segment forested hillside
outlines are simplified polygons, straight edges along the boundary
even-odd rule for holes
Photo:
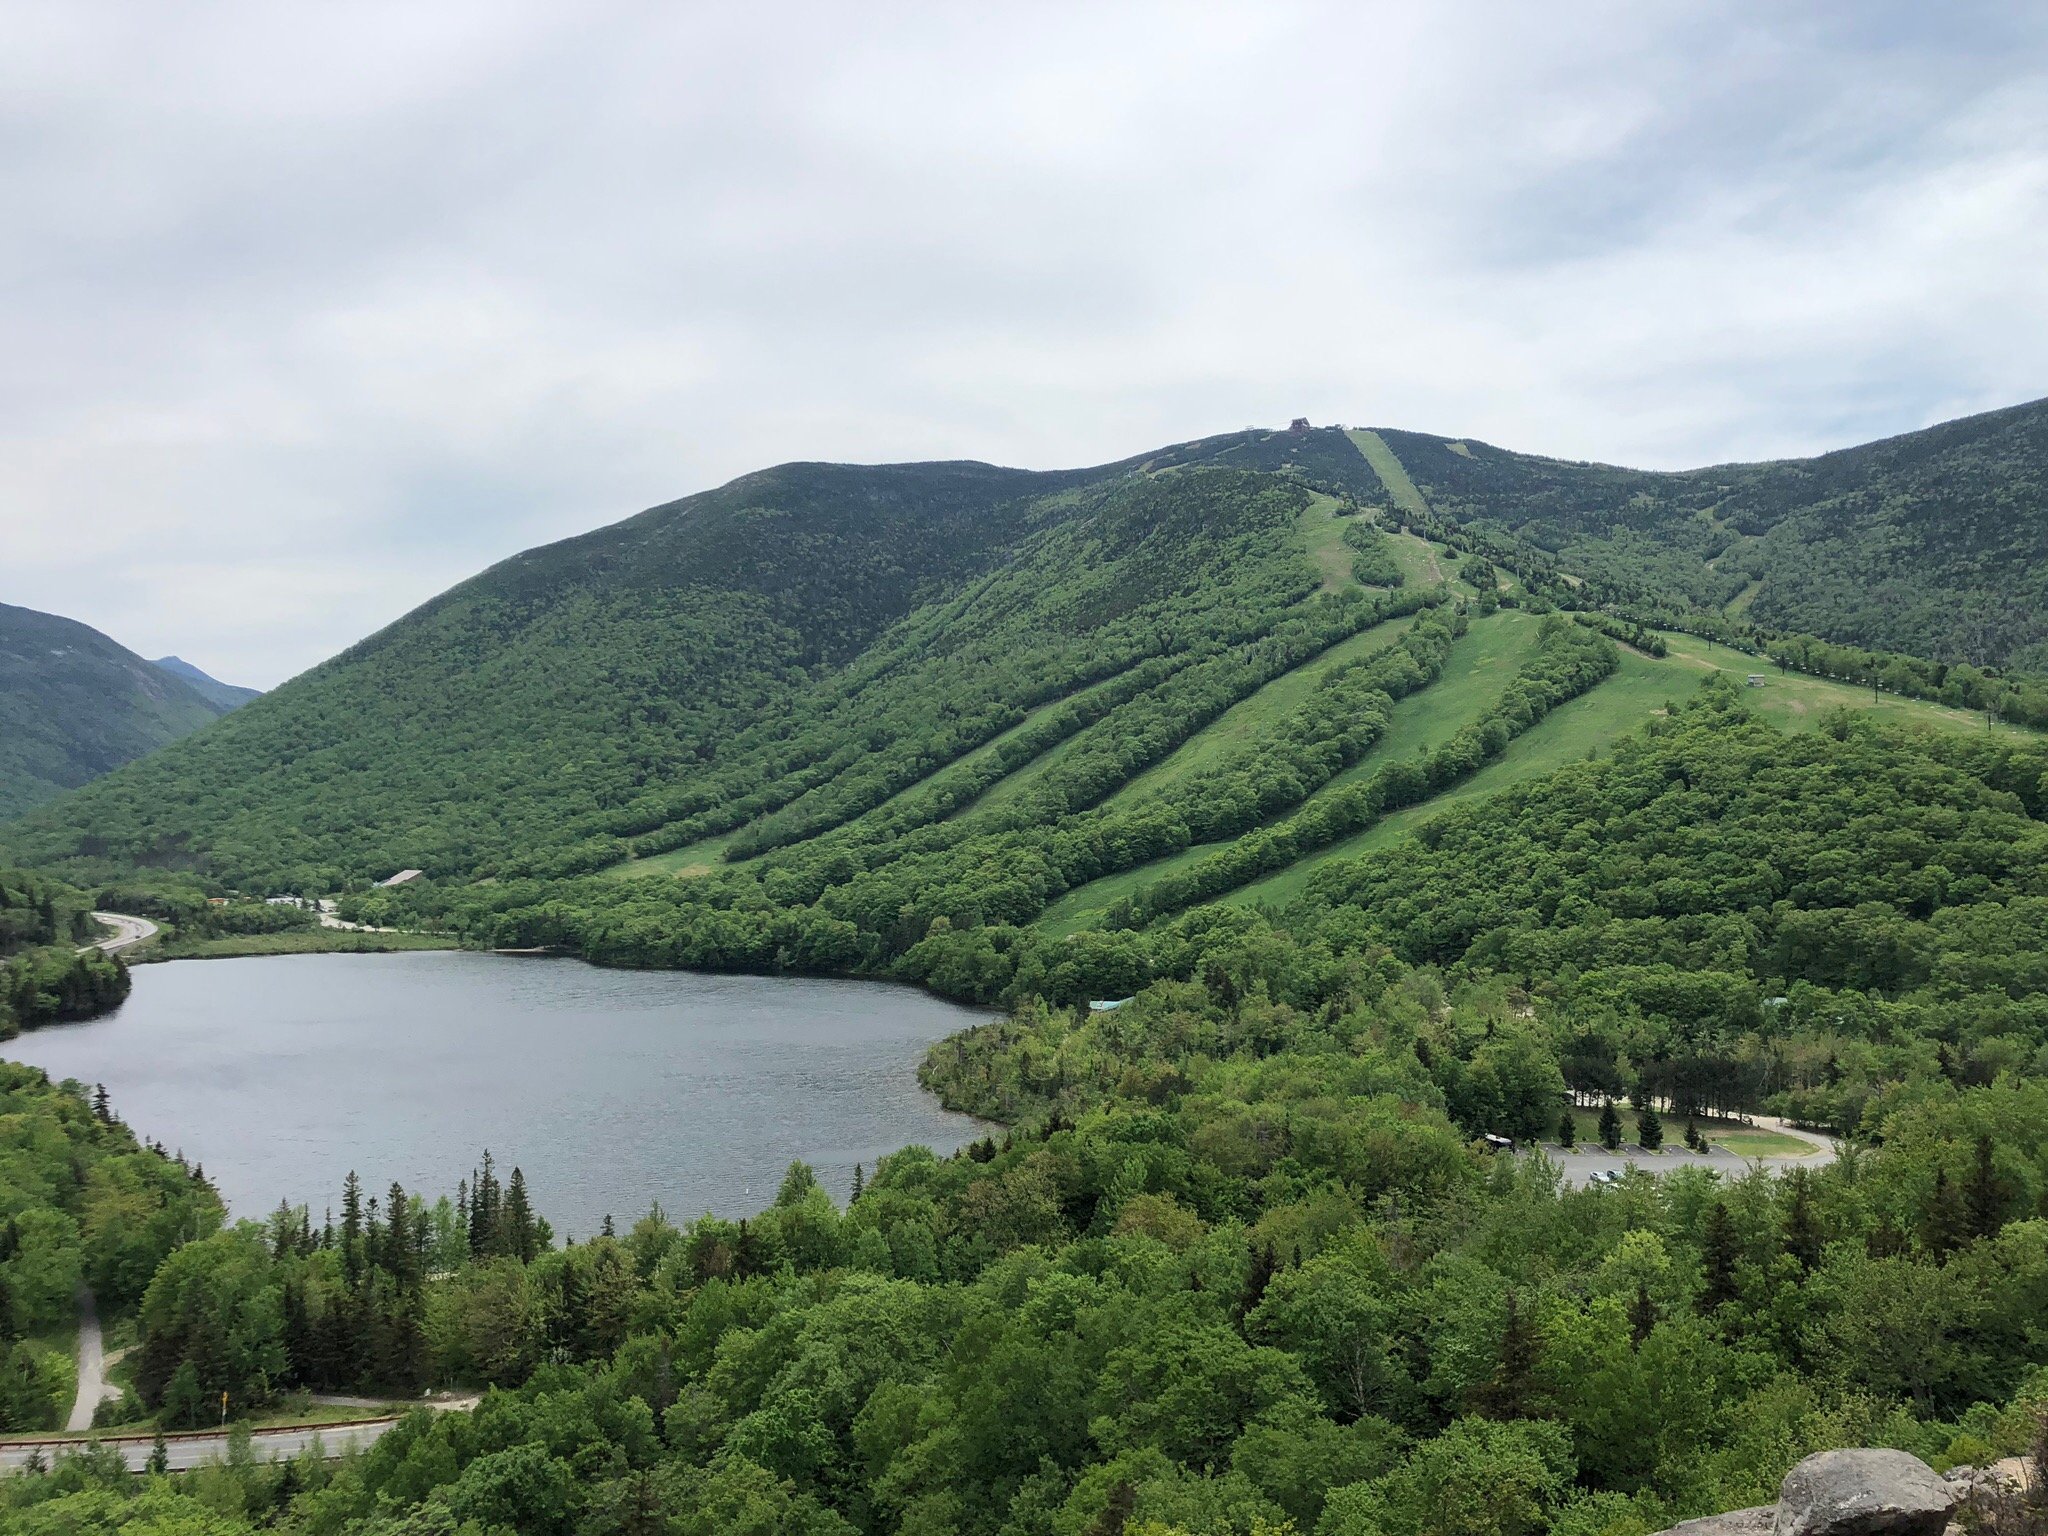
[[[1092,470],[1041,474],[972,464],[783,466],[502,563],[210,729],[0,833],[13,858],[88,882],[151,868],[258,891],[350,889],[411,867],[443,880],[566,879],[619,865],[694,871],[801,843],[883,810],[858,839],[911,837],[905,868],[931,853],[930,796],[952,795],[941,821],[987,790],[995,810],[1110,734],[1139,738],[1081,798],[1065,787],[1058,814],[1083,811],[1226,710],[1388,613],[1386,599],[1587,610],[1624,638],[1648,623],[1692,629],[1820,668],[1880,672],[1893,691],[2048,724],[2048,687],[2008,671],[2048,638],[2042,480],[2048,409],[2035,404],[1805,461],[1656,474],[1547,460],[1405,432],[1244,431]],[[1296,761],[1227,832],[1189,824],[1194,845],[1238,833],[1318,791]],[[1056,887],[1086,867],[1062,853]]]
[[[0,869],[0,1041],[10,1038],[25,1026],[92,1017],[119,1003],[129,992],[129,976],[119,961],[95,949],[80,948],[101,935],[88,914],[91,903],[86,894],[32,872]]]
[[[217,726],[18,825],[12,844],[101,885],[102,900],[199,924],[269,907],[205,902],[216,886],[341,891],[345,916],[499,946],[557,945],[606,964],[889,975],[1006,1010],[930,1051],[924,1082],[1002,1129],[950,1159],[907,1148],[829,1192],[800,1164],[748,1220],[640,1218],[557,1248],[518,1171],[481,1162],[446,1193],[350,1179],[332,1220],[300,1207],[216,1233],[203,1183],[170,1161],[9,1198],[51,1231],[54,1274],[106,1232],[94,1190],[136,1187],[124,1286],[143,1335],[124,1412],[175,1427],[276,1407],[296,1392],[492,1387],[477,1412],[414,1416],[362,1457],[134,1478],[102,1455],[0,1487],[8,1530],[806,1534],[814,1536],[1647,1536],[1685,1517],[1763,1501],[1806,1452],[1850,1443],[1902,1446],[1946,1469],[2036,1444],[2048,1398],[2048,741],[2044,695],[2020,673],[1755,628],[1683,588],[1712,556],[1647,533],[1629,601],[1590,556],[1619,547],[1615,524],[1552,550],[1455,502],[1415,438],[1329,431],[1240,435],[1069,478],[956,467],[780,471],[503,566]],[[0,876],[0,921],[52,956],[84,894],[38,876]],[[125,1133],[70,1094],[19,1162],[69,1168]],[[1582,1128],[1653,1170],[1665,1135],[1726,1138],[1697,1164],[1594,1183],[1569,1148]],[[1776,1169],[1742,1166],[1758,1113],[1810,1127]],[[31,1412],[53,1396],[41,1365],[16,1372]],[[191,1222],[190,1241],[150,1248],[169,1215]],[[392,890],[366,882],[404,864],[429,873]],[[1491,474],[1488,449],[1442,452]]]
[[[0,822],[31,809],[200,728],[231,707],[215,701],[185,680],[140,657],[88,626],[45,613],[0,603]]]
[[[1519,567],[1559,571],[1592,585],[1591,599],[1666,611],[1732,609],[1764,627],[1949,662],[2048,669],[2048,402],[2038,401],[1806,460],[1726,465],[1667,475],[1549,459],[1409,432],[1380,433],[1426,500],[1429,516],[1501,543]]]

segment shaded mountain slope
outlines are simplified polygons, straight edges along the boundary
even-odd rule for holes
[[[1166,454],[1189,465],[1040,474],[978,465],[784,466],[501,563],[230,717],[204,739],[136,766],[22,826],[9,840],[36,862],[207,869],[232,881],[326,887],[412,865],[454,874],[569,874],[667,848],[801,801],[824,822],[865,808],[1013,725],[1030,710],[1153,656],[1188,655],[1254,638],[1317,583],[1294,538],[1309,493],[1283,477],[1202,466],[1212,451],[1192,444]]]
[[[69,619],[0,603],[0,820],[18,815],[208,724],[223,710],[187,682],[131,652],[98,631]]]
[[[224,712],[231,710],[260,696],[262,690],[224,683],[212,677],[196,666],[175,655],[153,659],[152,664],[180,678]]]

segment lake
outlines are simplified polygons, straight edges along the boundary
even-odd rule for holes
[[[915,1071],[929,1043],[990,1016],[905,987],[863,982],[604,970],[570,959],[420,951],[385,955],[315,955],[159,963],[136,968],[132,997],[112,1016],[24,1033],[0,1053],[109,1090],[115,1111],[137,1132],[201,1162],[237,1217],[261,1217],[281,1200],[310,1205],[316,1228],[352,1168],[375,1193],[397,1180],[416,1193],[451,1195],[489,1147],[503,1177],[521,1165],[537,1208],[561,1235],[590,1236],[611,1213],[622,1230],[657,1200],[672,1218],[750,1214],[770,1202],[789,1162],[803,1159],[843,1202],[856,1165],[918,1142],[946,1154],[983,1133],[977,1121],[945,1110],[916,1084]]]

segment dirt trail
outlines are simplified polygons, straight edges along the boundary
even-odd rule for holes
[[[95,1297],[82,1282],[76,1292],[79,1320],[79,1335],[77,1353],[77,1391],[65,1427],[68,1432],[90,1430],[99,1403],[107,1396],[119,1396],[118,1389],[110,1388],[105,1378],[106,1360],[104,1355],[102,1331],[97,1317]]]

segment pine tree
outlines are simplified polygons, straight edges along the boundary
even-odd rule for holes
[[[853,1176],[852,1190],[849,1204],[858,1202],[861,1198],[865,1189],[864,1171],[862,1165],[857,1162]]]
[[[1599,1124],[1600,1143],[1609,1151],[1618,1151],[1621,1145],[1622,1127],[1620,1116],[1612,1098],[1604,1101]]]
[[[1646,1103],[1637,1113],[1637,1141],[1645,1150],[1654,1151],[1660,1149],[1663,1138],[1662,1122],[1653,1105]]]
[[[345,1284],[352,1292],[360,1288],[364,1275],[363,1241],[365,1228],[360,1179],[352,1169],[345,1179],[343,1197],[343,1220],[341,1233],[342,1261]]]
[[[162,1428],[158,1427],[153,1434],[151,1450],[146,1465],[146,1471],[152,1475],[163,1475],[169,1472],[167,1443]]]
[[[1948,1177],[1946,1169],[1939,1169],[1923,1216],[1922,1229],[1922,1244],[1932,1256],[1942,1257],[1964,1246],[1972,1236],[1971,1217],[1964,1200],[1958,1196]]]
[[[1494,1373],[1480,1395],[1480,1411],[1489,1417],[1502,1420],[1525,1417],[1533,1391],[1537,1351],[1534,1330],[1523,1316],[1516,1291],[1510,1288],[1505,1299],[1505,1312],[1498,1364]]]
[[[1632,1342],[1639,1349],[1648,1339],[1660,1318],[1659,1310],[1649,1292],[1646,1282],[1639,1280],[1634,1297],[1629,1308],[1629,1317]]]
[[[303,1284],[294,1278],[284,1285],[282,1295],[282,1329],[286,1363],[286,1380],[297,1385],[312,1385],[317,1367],[317,1352],[313,1326],[308,1312]]]
[[[1818,1267],[1822,1256],[1824,1239],[1812,1205],[1810,1182],[1805,1168],[1793,1168],[1785,1178],[1789,1198],[1784,1223],[1784,1250],[1797,1261],[1804,1272],[1811,1273]]]
[[[515,1166],[505,1192],[500,1225],[503,1233],[500,1250],[524,1262],[530,1261],[535,1255],[538,1246],[535,1222],[528,1196],[522,1170]]]
[[[1705,1139],[1696,1122],[1689,1117],[1684,1135],[1684,1143],[1687,1148],[1697,1153],[1704,1153],[1707,1149]]]
[[[1558,1128],[1558,1136],[1561,1147],[1566,1150],[1574,1149],[1576,1142],[1576,1121],[1572,1108],[1568,1107],[1563,1111]]]
[[[96,1119],[104,1124],[111,1124],[113,1119],[110,1107],[110,1100],[107,1088],[102,1082],[95,1085],[92,1103],[92,1111]]]
[[[503,1249],[499,1247],[501,1194],[491,1154],[487,1148],[483,1154],[481,1170],[473,1175],[471,1182],[470,1228],[470,1248],[473,1256],[501,1253]]]
[[[2003,1226],[2008,1199],[2007,1186],[1995,1168],[1993,1140],[1987,1135],[1980,1135],[1976,1141],[1974,1162],[1966,1194],[1969,1223],[1973,1235],[1978,1238],[1994,1238]]]
[[[419,1279],[412,1266],[415,1247],[412,1225],[417,1218],[402,1186],[394,1181],[387,1194],[387,1224],[381,1258],[382,1266],[402,1288],[410,1289]]]
[[[611,1214],[607,1213],[602,1220],[600,1236],[607,1238],[612,1238],[616,1236],[614,1219]]]
[[[1716,1201],[1707,1213],[1702,1240],[1703,1287],[1698,1300],[1698,1311],[1710,1317],[1721,1306],[1737,1299],[1736,1267],[1739,1256],[1737,1238],[1732,1218],[1724,1202]]]
[[[1259,1304],[1278,1269],[1277,1256],[1271,1242],[1252,1250],[1252,1263],[1245,1287],[1240,1297],[1237,1309],[1237,1317],[1240,1325]]]

